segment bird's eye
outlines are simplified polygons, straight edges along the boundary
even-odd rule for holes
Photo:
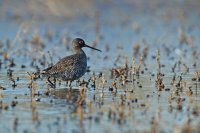
[[[83,44],[83,41],[79,41],[79,44]]]

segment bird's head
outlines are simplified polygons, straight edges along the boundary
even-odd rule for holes
[[[95,50],[102,52],[101,50],[94,48],[84,43],[86,42],[82,39],[80,38],[75,38],[72,42],[73,49],[76,50],[80,49],[84,47],[87,47],[92,49]]]

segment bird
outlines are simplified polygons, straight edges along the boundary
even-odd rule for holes
[[[59,79],[63,80],[64,81],[70,81],[70,88],[71,86],[71,82],[80,78],[86,73],[87,65],[87,57],[85,53],[82,49],[84,47],[90,48],[94,50],[96,50],[102,52],[101,50],[97,49],[86,44],[84,40],[80,38],[74,38],[72,42],[72,50],[73,54],[65,57],[60,60],[54,65],[45,69],[41,72],[43,76],[43,77],[47,77],[47,80],[53,88],[55,88],[55,84],[53,84],[50,80],[50,78]]]

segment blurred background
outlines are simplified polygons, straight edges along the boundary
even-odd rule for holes
[[[174,16],[181,15],[188,15],[194,12],[199,13],[199,9],[200,3],[198,0],[167,0],[169,1],[161,0],[152,0],[148,1],[144,0],[127,0],[123,1],[117,0],[103,0],[99,1],[85,0],[75,0],[77,1],[69,0],[17,0],[19,1],[11,0],[1,0],[0,10],[1,20],[8,19],[15,19],[20,20],[34,19],[42,21],[49,18],[56,19],[60,18],[61,20],[64,19],[76,17],[88,17],[90,18],[94,16],[97,10],[100,13],[105,13],[109,14],[111,19],[115,12],[121,18],[123,14],[128,17],[140,15],[144,14],[165,15],[170,15]]]
[[[199,112],[200,96],[199,85],[200,75],[200,0],[0,0],[0,118],[0,132],[22,132],[26,133],[45,132],[67,132],[76,133],[95,132],[100,133],[105,132],[116,133],[127,132],[200,132],[200,126]],[[71,41],[77,37],[83,38],[87,44],[102,50],[102,53],[83,48],[88,58],[88,64],[90,72],[86,73],[81,80],[89,81],[89,87],[77,87],[76,82],[73,83],[74,88],[69,90],[63,82],[52,92],[44,78],[33,77],[32,73],[37,72],[54,64],[60,59],[71,54]],[[164,88],[157,88],[158,81]],[[136,77],[135,68],[137,69],[139,76]],[[161,70],[158,69],[159,65]]]
[[[148,1],[144,0],[127,0],[123,1],[117,0],[104,0],[100,1],[84,0],[32,0],[0,0],[0,23],[1,29],[0,34],[0,38],[4,40],[11,39],[11,45],[15,45],[20,46],[20,50],[24,45],[24,39],[29,43],[25,43],[26,47],[30,42],[34,42],[35,36],[45,35],[54,38],[53,42],[48,42],[44,39],[40,39],[44,46],[48,45],[49,46],[41,51],[45,53],[49,51],[56,53],[55,60],[59,58],[63,57],[63,53],[66,53],[61,46],[65,45],[68,49],[67,51],[70,53],[71,40],[76,37],[82,37],[90,44],[99,48],[104,49],[112,47],[112,51],[116,51],[126,56],[133,56],[133,48],[136,43],[142,46],[146,43],[149,45],[165,45],[170,47],[171,45],[175,48],[180,46],[179,43],[184,42],[184,37],[189,38],[196,47],[199,40],[200,4],[199,0],[152,0]],[[109,59],[116,58],[116,54],[112,52],[105,53],[103,58],[112,57]],[[111,66],[115,62],[111,60],[111,63],[104,63],[96,64],[99,68],[104,67],[108,64]],[[157,47],[149,47],[150,51],[155,51]],[[118,49],[123,46],[123,50]],[[53,49],[57,49],[58,53]],[[41,57],[33,57],[35,58],[42,58]]]

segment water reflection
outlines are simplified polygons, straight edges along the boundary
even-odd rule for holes
[[[50,92],[52,96],[56,99],[66,99],[68,101],[76,102],[78,99],[80,93],[80,89],[74,88],[61,88],[57,89],[51,89]]]

